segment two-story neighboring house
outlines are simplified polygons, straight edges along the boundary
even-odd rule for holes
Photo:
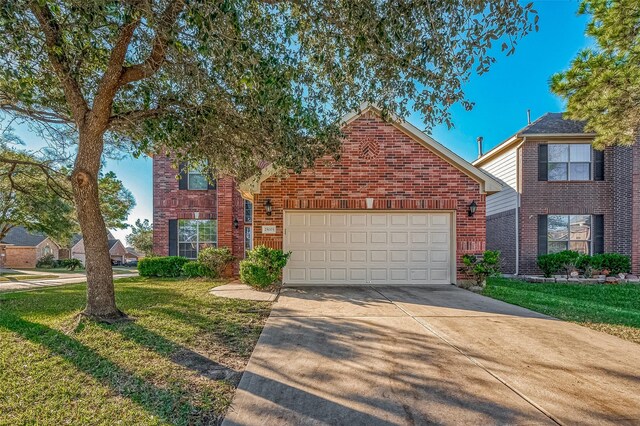
[[[501,250],[504,260],[504,272],[514,274],[531,274],[539,272],[536,263],[537,255],[570,249],[585,253],[615,252],[631,256],[633,273],[640,271],[640,143],[630,147],[609,147],[602,151],[593,149],[591,144],[595,135],[585,132],[583,122],[563,119],[562,113],[547,113],[508,139],[477,159],[473,164],[491,174],[504,185],[503,191],[487,197],[487,248]]]

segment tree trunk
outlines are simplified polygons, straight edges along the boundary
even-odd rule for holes
[[[100,168],[103,148],[103,132],[81,129],[76,160],[71,179],[79,224],[81,229],[86,255],[85,263],[87,276],[87,303],[83,315],[99,321],[111,322],[125,316],[116,306],[111,261],[109,252],[107,231],[100,207],[98,188],[98,176]]]

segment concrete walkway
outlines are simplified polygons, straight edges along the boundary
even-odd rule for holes
[[[49,279],[39,279],[36,277],[27,280],[21,278],[21,281],[9,282],[0,282],[0,293],[4,292],[26,290],[35,289],[45,287],[52,287],[70,284],[82,283],[87,281],[86,275],[81,274],[73,274],[73,277],[60,276],[59,278]],[[122,274],[114,275],[114,279],[133,277],[138,276],[138,273],[130,273],[128,274]]]
[[[244,300],[274,302],[278,295],[278,291],[271,292],[263,291],[259,291],[239,281],[232,281],[230,283],[215,287],[209,292],[218,297]]]
[[[500,424],[640,424],[640,345],[491,299],[451,286],[415,287],[286,289],[282,291],[249,362],[223,425],[329,425]]]

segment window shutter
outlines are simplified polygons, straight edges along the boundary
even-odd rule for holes
[[[593,254],[599,254],[604,253],[604,215],[594,215],[593,218],[592,230],[593,238]]]
[[[188,189],[188,165],[186,162],[182,162],[180,163],[179,164],[179,170],[180,178],[178,182],[179,184],[179,189],[184,190]]]
[[[217,187],[217,181],[213,175],[210,175],[209,177],[207,190],[215,190]]]
[[[548,181],[548,145],[544,144],[540,144],[538,147],[538,181]]]
[[[178,256],[178,246],[177,242],[178,228],[178,220],[174,219],[169,220],[169,256]]]
[[[604,181],[604,150],[593,150],[593,165],[594,181]]]
[[[538,215],[538,255],[547,254],[548,249],[546,244],[548,244],[547,235],[548,227],[547,229],[548,220],[547,215]]]

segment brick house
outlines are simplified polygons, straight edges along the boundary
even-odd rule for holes
[[[582,122],[562,119],[562,113],[547,113],[508,139],[477,159],[473,164],[489,173],[502,183],[505,190],[487,197],[487,248],[501,250],[505,261],[504,273],[529,274],[540,273],[535,262],[539,254],[571,249],[586,253],[615,252],[631,256],[633,273],[640,271],[640,144],[629,147],[609,147],[602,151],[594,150],[591,145],[595,134],[586,133]]]
[[[0,268],[35,268],[38,259],[46,255],[51,254],[56,261],[59,257],[60,246],[50,238],[41,233],[34,233],[27,231],[24,227],[16,226],[11,229],[0,243]]]
[[[283,176],[267,166],[259,176],[237,184],[230,178],[219,179],[212,185],[198,173],[181,164],[175,170],[171,156],[155,156],[153,163],[154,195],[154,252],[160,255],[179,255],[194,258],[201,247],[212,246],[230,247],[235,255],[241,258],[246,248],[261,245],[292,251],[292,256],[284,272],[284,283],[289,284],[427,284],[454,283],[461,278],[457,268],[464,253],[481,253],[485,248],[485,197],[503,189],[499,183],[408,123],[398,120],[384,121],[375,107],[363,106],[359,112],[343,117],[344,138],[340,160],[320,158],[313,168]]]

